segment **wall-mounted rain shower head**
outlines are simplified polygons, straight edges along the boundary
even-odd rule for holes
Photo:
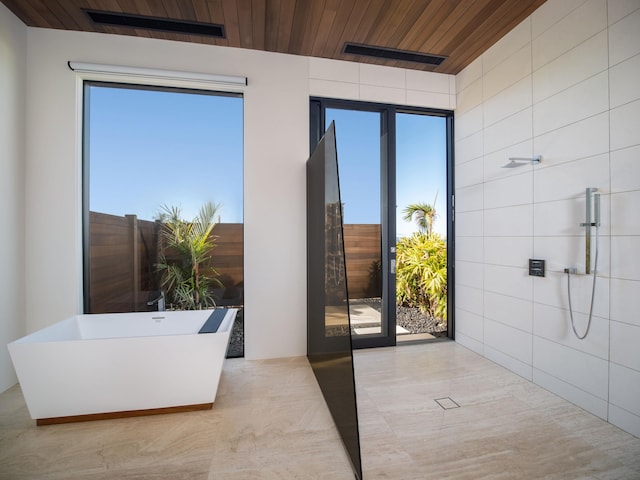
[[[538,155],[534,157],[510,157],[509,162],[501,167],[503,168],[514,168],[526,165],[527,164],[537,164],[541,162],[542,155]]]

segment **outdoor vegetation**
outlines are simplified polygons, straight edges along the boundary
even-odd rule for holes
[[[192,310],[210,307],[215,305],[213,289],[221,286],[218,275],[211,262],[212,252],[215,247],[215,237],[211,235],[216,224],[215,219],[220,208],[218,204],[207,202],[201,207],[197,216],[191,220],[183,220],[179,207],[163,206],[157,218],[161,225],[160,238],[162,247],[156,267],[161,276],[161,289],[166,292],[168,301],[174,308],[182,310]]]
[[[433,232],[433,223],[437,215],[434,207],[426,203],[411,204],[403,210],[405,220],[409,221],[414,220],[418,226],[419,231],[410,236],[398,240],[396,247],[396,290],[397,304],[406,307],[417,307],[424,313],[436,318],[446,319],[447,311],[447,256],[446,241],[439,235]]]

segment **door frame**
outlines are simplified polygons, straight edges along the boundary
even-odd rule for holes
[[[390,262],[395,260],[395,251],[391,252],[391,246],[395,246],[396,207],[394,202],[396,197],[396,113],[418,114],[442,117],[446,118],[446,143],[447,157],[446,162],[447,182],[447,337],[451,339],[455,337],[454,287],[455,281],[455,228],[454,167],[454,112],[450,110],[395,105],[390,104],[317,97],[310,97],[310,154],[324,134],[326,119],[325,113],[327,108],[376,112],[381,114],[380,146],[381,184],[386,186],[381,192],[382,249],[381,253],[382,271],[382,303],[384,310],[381,320],[382,331],[386,331],[386,335],[374,336],[352,336],[353,348],[366,348],[396,345],[395,273],[391,273]],[[390,290],[393,286],[393,302]],[[386,325],[382,320],[386,316]]]

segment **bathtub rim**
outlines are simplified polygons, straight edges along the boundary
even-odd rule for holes
[[[227,312],[216,333],[190,333],[116,337],[83,338],[67,338],[43,339],[37,337],[38,333],[63,324],[72,325],[78,316],[73,316],[25,336],[7,345],[20,383],[20,387],[32,419],[36,420],[36,425],[45,425],[150,415],[211,409],[216,398],[223,367],[235,318],[239,309],[235,308],[226,308]],[[174,338],[182,345],[203,345],[213,346],[214,350],[207,361],[213,363],[198,363],[194,365],[208,365],[209,372],[206,378],[198,382],[200,386],[195,387],[194,394],[190,393],[180,401],[160,402],[153,401],[148,403],[149,407],[139,404],[134,394],[132,402],[125,401],[124,409],[121,397],[115,400],[116,408],[104,408],[104,404],[98,403],[99,408],[82,408],[70,411],[56,412],[48,415],[42,411],[42,398],[48,399],[48,395],[33,395],[34,391],[41,392],[40,386],[33,387],[33,373],[23,370],[24,349],[36,348],[40,345],[46,349],[53,349],[60,352],[77,345],[92,349],[94,344],[99,350],[118,343],[133,344],[140,342],[153,345],[168,345]],[[205,311],[198,328],[209,318],[210,311]],[[167,355],[163,352],[156,360],[162,362]],[[40,370],[38,363],[30,369]],[[125,396],[133,394],[127,391],[121,394]],[[139,313],[155,314],[155,312],[134,312]],[[132,315],[124,312],[123,317]],[[195,353],[188,350],[190,356]],[[209,392],[203,395],[203,390]]]
[[[129,338],[147,338],[159,336],[171,336],[196,335],[214,310],[228,310],[217,331],[212,334],[231,332],[238,312],[240,308],[216,308],[218,309],[194,310],[181,310],[158,312],[131,312],[87,314],[77,314],[69,317],[30,333],[8,343],[7,347],[13,344],[36,343],[46,343],[65,342],[115,340]],[[123,334],[104,336],[83,337],[81,322],[103,319],[107,320],[114,316],[131,317],[134,322],[136,317],[146,317],[151,316],[151,320],[158,316],[178,316],[182,314],[192,314],[196,312],[204,316],[199,326],[188,331],[156,334],[127,335]],[[72,326],[76,335],[72,337],[56,338],[40,338],[51,333],[55,333],[58,329]],[[175,318],[170,321],[180,321]],[[205,335],[212,333],[201,333]]]

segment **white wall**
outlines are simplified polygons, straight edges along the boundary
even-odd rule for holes
[[[0,4],[0,218],[2,218],[2,233],[0,237],[0,289],[2,301],[2,312],[0,316],[0,393],[16,383],[15,374],[5,345],[25,334],[25,320],[24,301],[25,297],[24,252],[24,157],[25,153],[24,120],[26,68],[27,28],[2,4]]]
[[[457,76],[456,145],[456,341],[640,437],[640,177],[640,0],[550,0]],[[584,220],[584,188],[597,187],[602,195],[603,208],[597,286],[593,320],[587,340],[576,340],[570,326],[564,268],[574,266],[584,273],[584,229],[577,225]],[[591,277],[573,277],[573,302],[579,331],[584,329],[589,308]],[[510,156],[529,156],[542,154],[542,164],[514,169],[500,169]],[[528,277],[528,258],[546,259],[546,278]]]
[[[26,281],[38,294],[38,301],[28,301],[26,306],[27,330],[31,332],[81,311],[80,140],[78,126],[79,83],[75,73],[66,68],[69,60],[77,61],[248,76],[248,85],[244,91],[245,151],[245,355],[250,359],[306,355],[306,160],[309,154],[309,95],[321,95],[360,100],[414,104],[449,109],[455,99],[453,77],[449,76],[254,51],[121,36],[28,28],[28,44],[26,218],[26,247],[31,253],[26,260]]]
[[[34,254],[27,257],[27,282],[38,294],[38,301],[27,301],[27,331],[33,331],[81,311],[81,257],[79,121],[76,74],[67,67],[68,60],[247,76],[249,84],[245,91],[245,342],[246,354],[249,359],[306,354],[305,229],[305,161],[308,155],[308,63],[305,58],[150,39],[29,28],[28,35],[26,246]]]

